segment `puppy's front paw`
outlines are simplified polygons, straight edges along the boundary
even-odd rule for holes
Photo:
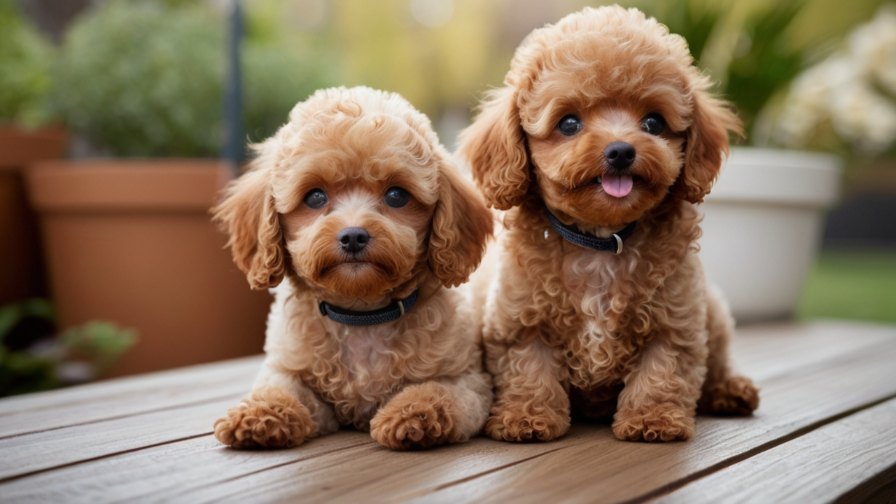
[[[545,408],[537,412],[526,411],[522,408],[514,408],[503,405],[496,405],[486,423],[485,432],[494,439],[498,440],[519,442],[524,441],[548,441],[560,437],[568,431],[570,424],[569,415],[554,411],[549,408]]]
[[[657,442],[662,441],[680,441],[689,439],[693,435],[695,422],[693,413],[679,407],[669,404],[664,405],[646,406],[618,410],[614,418],[612,429],[615,436],[620,440]]]
[[[315,432],[315,426],[308,409],[287,392],[273,388],[257,390],[238,406],[229,410],[226,416],[216,421],[214,427],[215,436],[221,443],[236,448],[290,448],[301,444]]]
[[[759,406],[759,396],[757,387],[748,378],[737,376],[732,376],[717,384],[705,391],[699,402],[699,410],[704,413],[719,415],[749,416]]]
[[[455,422],[449,410],[453,407],[450,399],[439,393],[429,393],[425,387],[412,389],[407,389],[395,397],[378,412],[371,421],[371,437],[380,444],[392,449],[426,448],[435,445],[463,441],[455,433]]]

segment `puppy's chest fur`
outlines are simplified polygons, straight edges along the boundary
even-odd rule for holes
[[[586,389],[597,386],[610,386],[620,381],[634,364],[641,348],[647,343],[647,335],[630,330],[631,321],[639,319],[645,320],[653,316],[649,309],[649,300],[635,292],[625,292],[618,283],[634,265],[631,260],[589,252],[572,254],[564,259],[562,269],[568,289],[567,300],[577,315],[562,344],[565,350],[570,383],[574,387]]]
[[[408,385],[438,378],[454,377],[465,371],[469,364],[471,339],[458,332],[460,328],[456,315],[445,312],[443,303],[430,300],[425,305],[416,307],[412,316],[400,323],[360,327],[353,327],[327,321],[306,324],[307,332],[297,333],[299,346],[294,353],[300,357],[294,362],[300,379],[320,397],[333,406],[339,423],[365,430],[376,411],[395,394]]]
[[[358,427],[365,427],[380,405],[406,384],[408,379],[400,357],[393,348],[392,336],[383,327],[361,328],[342,326],[331,332],[328,344],[316,347],[312,350],[315,362],[302,373],[303,380],[322,397],[333,405],[339,422],[343,424],[354,424]]]
[[[541,221],[532,219],[517,238],[525,241],[530,268],[523,274],[541,286],[532,290],[530,306],[552,306],[541,313],[550,328],[549,345],[563,352],[570,385],[584,389],[616,386],[638,363],[642,350],[669,327],[681,327],[694,317],[693,289],[702,279],[692,244],[699,235],[697,212],[689,207],[679,207],[674,218],[665,219],[666,226],[640,222],[638,233],[626,243],[626,249],[619,255],[577,247],[554,235],[548,244],[544,241]]]

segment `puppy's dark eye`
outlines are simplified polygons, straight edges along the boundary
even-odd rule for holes
[[[306,194],[303,201],[309,207],[313,209],[317,209],[321,208],[327,204],[328,198],[326,194],[323,190],[317,189],[313,189]]]
[[[646,132],[652,135],[659,135],[665,131],[666,127],[666,122],[660,114],[653,113],[646,116],[642,121],[642,129]]]
[[[558,123],[557,128],[560,133],[566,136],[572,136],[579,132],[583,127],[582,121],[578,116],[570,114],[563,117]]]
[[[385,192],[384,201],[389,207],[398,208],[405,206],[409,202],[410,194],[405,190],[399,187],[391,187]]]

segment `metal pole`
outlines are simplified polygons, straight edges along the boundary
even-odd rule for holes
[[[242,93],[240,47],[244,29],[243,22],[243,14],[240,0],[233,0],[228,26],[227,55],[227,73],[225,85],[224,109],[225,115],[225,127],[226,131],[223,149],[223,157],[230,165],[236,177],[239,173],[240,167],[245,159],[245,151],[242,110]]]

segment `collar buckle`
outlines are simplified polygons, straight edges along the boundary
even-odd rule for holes
[[[623,251],[623,241],[621,237],[617,234],[615,233],[612,235],[614,239],[615,237],[617,247],[616,248],[615,254],[618,255]]]

